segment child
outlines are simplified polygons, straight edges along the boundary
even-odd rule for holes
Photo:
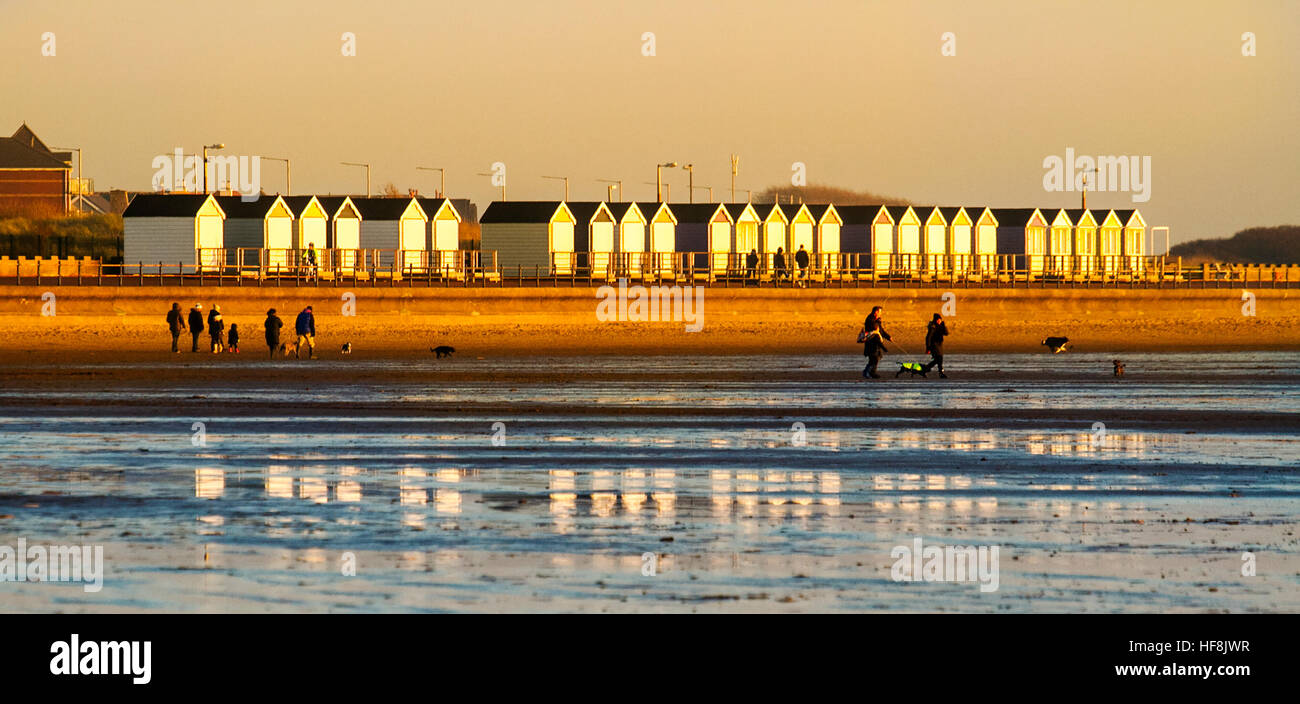
[[[239,335],[237,324],[232,323],[227,335],[228,349],[227,351],[231,353],[239,353],[238,347]]]

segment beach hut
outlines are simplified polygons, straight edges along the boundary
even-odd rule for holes
[[[810,210],[805,204],[785,204],[780,207],[788,223],[787,232],[787,238],[788,244],[786,262],[791,271],[795,271],[794,255],[802,246],[809,255],[811,264],[813,254],[816,250],[816,237],[817,223]]]
[[[305,195],[303,196],[284,196],[283,199],[293,214],[295,221],[294,241],[293,248],[300,250],[305,250],[312,246],[319,251],[330,247],[328,235],[331,216],[316,196]]]
[[[974,241],[974,224],[970,215],[963,206],[937,208],[946,223],[946,240],[945,247],[949,257],[948,263],[954,276],[963,276],[974,269],[973,247]]]
[[[480,219],[482,251],[497,251],[499,266],[505,271],[512,269],[519,271],[532,270],[557,275],[569,275],[574,273],[573,262],[575,247],[575,217],[565,202],[557,201],[497,201],[490,204]]]
[[[1084,209],[1068,209],[1066,213],[1073,225],[1073,267],[1074,277],[1086,280],[1096,269],[1096,254],[1098,242],[1098,224],[1091,211]]]
[[[774,258],[779,248],[783,250],[788,261],[789,244],[788,231],[789,221],[779,204],[769,204],[757,205],[755,209],[762,221],[759,253],[761,258],[762,278],[770,278],[772,271]]]
[[[922,223],[923,230],[921,238],[921,270],[927,274],[934,275],[949,270],[948,256],[948,223],[939,207],[919,207],[913,209]]]
[[[894,221],[886,206],[876,205],[854,205],[850,206],[837,206],[837,210],[843,222],[841,228],[841,251],[849,257],[848,266],[856,270],[858,276],[880,276],[888,273],[893,249],[893,235]]]
[[[575,220],[575,251],[583,253],[582,258],[576,265],[581,269],[587,269],[593,278],[612,278],[615,270],[611,265],[615,246],[615,218],[606,203],[597,202],[571,202],[567,204]]]
[[[979,206],[973,206],[965,208],[974,223],[974,230],[972,238],[974,268],[980,272],[988,274],[996,274],[998,270],[997,245],[997,229],[1000,224],[990,208]]]
[[[671,277],[675,275],[676,269],[675,260],[677,219],[666,202],[642,202],[637,204],[641,212],[647,218],[649,239],[649,251],[652,262],[649,270],[659,277]]]
[[[808,211],[816,223],[815,245],[812,249],[811,263],[814,276],[835,276],[840,272],[841,235],[843,220],[837,208],[831,204],[816,204],[807,206]]]
[[[360,248],[366,250],[379,250],[374,263],[380,267],[394,267],[402,272],[422,268],[425,254],[426,232],[428,217],[416,198],[407,196],[394,198],[384,197],[354,197],[352,201],[361,217],[359,232]]]
[[[637,279],[643,277],[644,255],[646,251],[646,219],[640,208],[634,202],[608,203],[616,224],[616,276]]]
[[[1049,223],[1049,234],[1047,240],[1047,256],[1045,268],[1047,274],[1059,277],[1067,277],[1073,274],[1073,223],[1066,209],[1050,209],[1043,211],[1044,220]]]
[[[462,217],[451,201],[445,198],[431,198],[417,197],[422,210],[429,216],[428,225],[425,242],[425,248],[429,253],[430,260],[427,264],[442,276],[459,277],[463,275],[463,263],[460,254],[459,230]]]
[[[1097,212],[1102,213],[1099,223],[1098,250],[1099,265],[1097,270],[1106,277],[1112,277],[1118,272],[1122,250],[1121,240],[1123,233],[1123,223],[1116,211],[1111,210]]]
[[[1041,212],[1036,208],[1009,208],[991,210],[998,221],[997,234],[997,255],[1008,260],[1016,273],[1024,272],[1030,278],[1042,276],[1044,269],[1044,261],[1046,253],[1046,237],[1047,223]]]
[[[694,253],[688,263],[696,275],[711,279],[726,275],[733,250],[732,219],[725,206],[719,203],[705,204],[678,204],[671,209],[677,219],[676,236],[678,247],[682,252]]]
[[[155,263],[160,262],[172,264],[179,262],[205,270],[218,270],[223,262],[224,232],[225,213],[212,195],[205,194],[141,194],[134,197],[124,212],[123,264]]]
[[[322,196],[317,198],[330,218],[328,244],[330,256],[321,258],[322,268],[336,268],[341,275],[353,275],[358,267],[364,264],[360,251],[360,237],[361,217],[355,205],[348,196]]]
[[[1121,243],[1122,270],[1136,276],[1141,276],[1144,272],[1147,225],[1137,209],[1115,211],[1116,216],[1123,224],[1123,231]]]
[[[242,268],[257,264],[263,273],[270,272],[278,273],[291,271],[292,252],[295,248],[294,227],[294,214],[282,196],[264,195],[248,200],[241,196],[215,196],[218,203],[226,214],[224,233],[227,261]]]
[[[919,270],[921,257],[921,221],[915,210],[909,206],[887,206],[886,209],[894,223],[892,250],[894,256],[891,271],[896,274],[906,276],[916,275]]]
[[[736,261],[735,269],[743,270],[745,258],[752,252],[758,252],[760,247],[759,236],[762,221],[752,203],[733,203],[726,205],[727,210],[733,221],[734,227],[734,249]]]

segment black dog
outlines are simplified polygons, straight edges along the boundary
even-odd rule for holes
[[[437,358],[450,357],[455,351],[454,347],[444,345],[439,347],[430,348],[430,352],[434,353]]]
[[[1125,367],[1124,363],[1117,359],[1112,361],[1114,366],[1113,372],[1114,376],[1119,377],[1124,376],[1125,372]]]
[[[900,363],[900,369],[895,375],[896,378],[905,372],[909,372],[913,377],[918,376],[927,377],[927,370],[923,364],[911,362],[906,362],[904,363]]]
[[[1066,351],[1066,345],[1069,341],[1068,337],[1048,337],[1043,340],[1041,344],[1050,348],[1055,353],[1060,353]]]

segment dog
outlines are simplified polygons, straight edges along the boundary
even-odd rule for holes
[[[352,347],[350,342],[344,342],[341,348],[341,353],[346,355],[352,353]]]
[[[454,347],[445,345],[441,346],[430,348],[430,352],[435,354],[437,358],[450,357],[455,351]]]
[[[297,342],[286,342],[280,344],[279,351],[282,355],[282,356],[287,357],[291,354],[297,356]]]
[[[1119,377],[1124,376],[1125,372],[1125,367],[1124,363],[1117,359],[1113,361],[1113,372],[1114,376]]]
[[[1060,353],[1066,351],[1069,340],[1067,337],[1048,337],[1043,340],[1041,344],[1050,348],[1054,354]]]
[[[928,370],[922,364],[913,362],[900,363],[900,369],[895,375],[896,378],[905,372],[909,372],[914,377],[916,376],[927,377]]]

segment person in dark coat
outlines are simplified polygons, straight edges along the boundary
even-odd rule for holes
[[[233,353],[238,353],[239,332],[238,329],[237,324],[232,323],[227,336],[228,338],[228,347],[227,351]]]
[[[192,336],[192,352],[198,352],[198,340],[204,329],[204,322],[201,303],[196,303],[194,307],[189,311],[188,322],[189,330]]]
[[[757,280],[757,270],[759,259],[756,250],[752,249],[750,253],[746,257],[746,286],[750,280]]]
[[[167,315],[167,321],[172,339],[171,351],[174,353],[179,353],[178,341],[180,334],[186,331],[185,316],[180,307],[178,302],[174,302],[171,309]]]
[[[862,334],[862,340],[864,344],[864,354],[868,359],[867,367],[863,371],[863,376],[877,379],[882,378],[876,372],[878,364],[885,351],[884,340],[893,340],[883,327],[882,306],[874,306],[864,323]]]
[[[212,309],[209,313],[208,320],[208,326],[211,342],[211,353],[219,353],[223,350],[224,344],[224,340],[223,336],[225,327],[224,321],[220,311],[219,305],[214,304]]]
[[[943,366],[943,347],[944,339],[949,333],[946,324],[939,313],[935,313],[932,320],[927,327],[927,332],[925,340],[926,350],[931,356],[931,361],[924,365],[926,372],[937,366],[940,378],[947,378]]]
[[[774,257],[774,279],[778,282],[782,279],[787,277],[786,260],[783,247],[779,247]]]
[[[297,317],[295,323],[295,330],[297,336],[295,355],[297,359],[304,343],[308,348],[310,359],[317,359],[314,350],[314,339],[316,332],[314,324],[314,316],[311,306],[307,306]]]
[[[799,270],[798,274],[800,286],[806,286],[807,282],[809,262],[809,255],[802,243],[794,257]]]
[[[265,330],[265,338],[269,351],[269,356],[273,358],[276,351],[280,344],[280,331],[283,326],[283,322],[276,314],[276,310],[273,308],[267,311],[267,317],[264,324]]]

